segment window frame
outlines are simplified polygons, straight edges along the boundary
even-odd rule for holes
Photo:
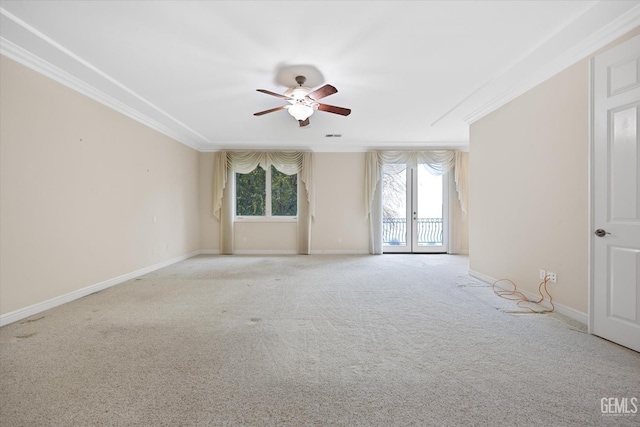
[[[234,219],[238,221],[247,222],[260,222],[264,223],[283,222],[297,222],[298,215],[292,216],[272,215],[272,166],[272,162],[268,161],[266,162],[265,177],[265,215],[260,216],[248,215],[238,215],[236,210],[237,208],[237,201],[236,197],[237,185],[236,174],[240,172],[234,172],[234,204],[233,208],[234,212]],[[298,195],[296,191],[296,212],[299,212]],[[299,172],[295,173],[298,187],[300,185]],[[261,166],[260,164],[256,168]]]

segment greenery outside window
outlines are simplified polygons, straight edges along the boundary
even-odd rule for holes
[[[248,174],[235,173],[236,184],[235,188],[236,194],[236,203],[235,207],[236,217],[257,218],[294,218],[297,214],[297,174],[287,175],[279,171],[272,165],[268,165],[266,170],[259,166]]]

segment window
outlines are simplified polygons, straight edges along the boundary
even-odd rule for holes
[[[273,165],[269,165],[266,170],[259,166],[248,174],[236,173],[236,217],[295,217],[297,213],[297,174],[287,175],[277,170]]]

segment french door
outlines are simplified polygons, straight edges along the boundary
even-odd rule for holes
[[[425,164],[396,164],[384,166],[382,183],[383,203],[383,252],[418,253],[446,253],[448,249],[448,175],[433,175]]]

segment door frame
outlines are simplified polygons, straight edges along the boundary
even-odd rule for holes
[[[406,206],[405,210],[406,214],[406,245],[398,247],[390,245],[383,245],[383,253],[389,254],[396,253],[426,254],[429,253],[449,253],[449,243],[451,234],[450,225],[451,220],[449,203],[451,198],[450,190],[451,186],[452,173],[448,172],[442,175],[442,226],[443,230],[442,237],[442,245],[430,247],[417,245],[416,221],[414,210],[418,202],[417,179],[418,181],[418,164],[406,162]]]
[[[588,137],[589,141],[588,160],[588,219],[587,223],[588,243],[588,268],[587,275],[588,285],[587,326],[589,334],[593,334],[594,314],[594,294],[595,290],[594,273],[594,246],[595,242],[593,233],[595,222],[595,196],[594,192],[595,184],[595,167],[594,163],[595,157],[595,128],[594,105],[595,101],[594,97],[595,77],[595,55],[589,59],[588,66]]]

